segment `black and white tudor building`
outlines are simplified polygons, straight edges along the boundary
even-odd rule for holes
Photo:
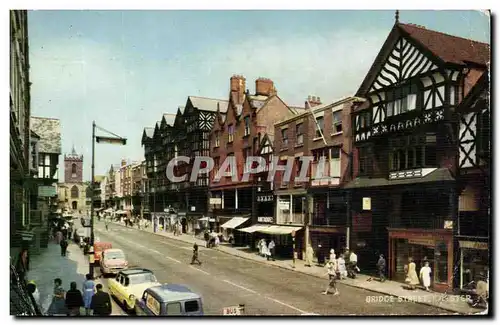
[[[359,89],[356,96],[366,98],[366,102],[353,109],[354,167],[354,180],[345,187],[350,190],[351,200],[350,214],[351,222],[350,245],[358,254],[360,263],[366,269],[376,264],[379,252],[387,257],[389,277],[396,280],[405,280],[404,268],[410,257],[414,259],[419,270],[424,261],[429,261],[432,269],[433,284],[434,290],[444,290],[456,284],[452,273],[458,261],[456,235],[458,231],[458,198],[461,192],[457,182],[458,166],[458,146],[468,146],[458,137],[459,123],[456,107],[467,94],[482,72],[486,70],[490,54],[489,45],[429,30],[417,25],[401,24],[397,22],[385,42]]]

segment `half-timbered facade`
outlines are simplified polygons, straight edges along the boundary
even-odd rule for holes
[[[350,213],[350,247],[358,253],[365,269],[375,264],[376,252],[388,254],[389,277],[404,280],[404,267],[411,256],[420,268],[423,260],[428,260],[433,270],[433,288],[444,290],[452,284],[454,247],[453,234],[457,224],[457,189],[456,185],[457,161],[457,123],[454,113],[455,107],[478,79],[489,59],[489,45],[425,29],[421,26],[396,23],[356,95],[368,99],[365,103],[358,105],[352,115],[354,128],[354,180],[347,187],[352,189]]]
[[[150,215],[153,210],[150,205],[153,201],[151,189],[151,181],[154,177],[154,165],[153,144],[153,140],[154,128],[149,127],[145,127],[143,130],[141,144],[144,148],[145,166],[146,175],[147,179],[145,187],[145,208],[143,214],[144,217],[150,219]],[[112,200],[112,196],[114,191],[114,175],[113,166],[111,166],[108,179],[109,179],[108,184],[109,189],[106,190],[107,197],[105,201]],[[111,207],[113,204],[107,203],[105,208]]]
[[[488,75],[488,71],[486,71],[457,109],[460,118],[459,137],[459,186],[460,190],[458,216],[457,238],[460,260],[460,276],[458,286],[461,288],[472,281],[483,280],[487,279],[490,262],[490,249],[489,245],[490,239],[491,215],[491,179],[490,175],[491,155],[491,116],[489,95],[490,95]]]

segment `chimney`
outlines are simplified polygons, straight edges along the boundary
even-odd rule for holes
[[[241,104],[243,101],[245,90],[245,83],[246,79],[243,76],[239,75],[233,75],[230,79],[230,89],[234,99],[237,101],[237,104]]]
[[[310,109],[311,108],[322,104],[321,101],[320,97],[313,96],[309,95],[305,103],[305,107],[306,109]]]
[[[272,80],[271,79],[263,78],[258,78],[255,83],[256,83],[256,95],[269,96],[274,95],[275,93],[274,84]]]

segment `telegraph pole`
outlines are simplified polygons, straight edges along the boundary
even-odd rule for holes
[[[93,257],[94,251],[93,246],[94,248],[94,216],[94,188],[95,158],[95,121],[93,121],[92,126],[92,145],[91,178],[91,202],[90,225],[91,231],[90,238],[90,247],[92,248],[90,252],[91,256],[89,256],[89,273],[92,278],[94,277],[94,261]]]

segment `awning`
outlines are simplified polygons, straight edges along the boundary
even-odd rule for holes
[[[222,225],[221,226],[222,228],[229,229],[234,229],[242,224],[248,220],[250,219],[248,218],[239,217],[235,217],[230,220]]]
[[[121,210],[119,210],[114,213],[116,214],[127,214],[127,211]]]
[[[248,233],[261,232],[261,230],[271,227],[268,225],[261,225],[257,224],[246,228],[238,229],[236,230]]]
[[[258,232],[269,234],[283,235],[290,234],[294,231],[298,231],[304,227],[296,226],[297,227],[291,226],[286,226],[272,225],[265,229],[259,230]]]

